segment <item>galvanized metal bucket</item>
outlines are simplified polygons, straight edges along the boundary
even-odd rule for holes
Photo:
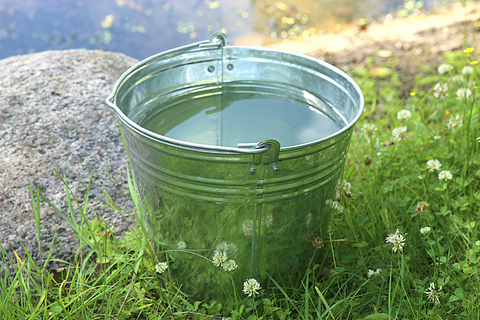
[[[244,281],[254,277],[267,291],[271,278],[283,284],[298,280],[326,238],[331,209],[327,204],[334,196],[335,187],[341,175],[354,125],[362,113],[364,102],[361,90],[352,79],[339,69],[311,57],[290,52],[254,47],[230,46],[225,35],[217,33],[211,39],[158,54],[138,63],[120,77],[107,101],[120,120],[139,189],[146,220],[157,249],[169,263],[170,268],[185,292],[199,299],[208,298],[231,302],[246,296],[242,292]],[[287,109],[293,105],[297,106],[294,113]]]

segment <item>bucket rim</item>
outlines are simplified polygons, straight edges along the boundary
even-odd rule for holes
[[[216,33],[208,40],[202,41],[168,50],[155,54],[140,61],[129,68],[118,78],[111,93],[105,100],[108,106],[114,110],[120,121],[138,134],[146,138],[156,142],[180,148],[207,152],[245,154],[255,154],[267,151],[270,147],[259,141],[255,149],[210,145],[190,142],[176,139],[155,133],[137,124],[128,117],[116,104],[115,98],[123,82],[131,75],[145,66],[156,62],[164,58],[177,53],[184,53],[199,49],[207,50],[210,49],[218,49],[224,46],[231,48],[241,48],[245,50],[250,50],[276,52],[296,57],[316,63],[338,74],[349,82],[353,87],[359,96],[358,107],[358,111],[353,119],[340,129],[329,135],[307,142],[289,146],[280,146],[280,151],[287,151],[299,149],[319,144],[340,135],[353,127],[363,113],[365,100],[362,90],[352,77],[337,67],[319,59],[308,55],[287,50],[257,46],[235,46],[229,45],[228,38],[222,33]]]

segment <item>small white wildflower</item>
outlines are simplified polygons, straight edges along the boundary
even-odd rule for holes
[[[249,219],[248,219],[244,221],[242,225],[243,229],[243,231],[244,235],[248,237],[253,235],[253,227],[254,225],[253,220]]]
[[[425,175],[420,175],[419,174],[418,179],[423,180],[425,177]]]
[[[459,75],[456,75],[450,78],[451,83],[452,82],[454,82],[461,83],[465,81],[465,78],[463,76]]]
[[[255,294],[259,295],[259,292],[258,292],[261,288],[259,283],[256,279],[252,278],[247,280],[244,283],[244,287],[243,291],[248,297],[255,296]]]
[[[386,243],[391,243],[392,245],[392,249],[395,253],[398,250],[403,251],[403,250],[405,239],[399,232],[398,228],[394,234],[389,234],[386,238]]]
[[[480,137],[478,137],[477,140],[478,143],[480,143]]]
[[[457,128],[462,126],[463,124],[463,120],[457,114],[454,118],[453,114],[449,119],[447,123],[447,127],[449,130],[453,130]]]
[[[472,94],[471,90],[468,88],[460,88],[456,91],[457,99],[457,100],[462,101],[465,99],[468,99]]]
[[[267,212],[269,213],[266,213],[263,219],[262,219],[264,224],[266,227],[270,227],[272,225],[273,221],[273,216],[271,212]]]
[[[213,258],[213,261],[214,265],[218,267],[223,265],[227,260],[228,259],[227,255],[223,252],[215,251]]]
[[[216,251],[227,254],[226,252],[227,250],[227,245],[229,245],[225,242],[223,242],[219,243],[216,247]]]
[[[371,139],[376,136],[376,132],[378,129],[374,124],[370,123],[366,123],[362,128],[362,130],[364,134],[367,138]]]
[[[373,276],[377,276],[377,275],[381,274],[382,270],[382,269],[379,268],[375,270],[376,271],[370,269],[368,270],[367,277],[369,278]]]
[[[432,138],[435,140],[440,140],[442,137],[438,135],[436,135]]]
[[[350,182],[348,182],[345,180],[344,179],[342,183],[339,179],[337,182],[336,188],[337,192],[341,192],[339,191],[343,189],[344,193],[348,196],[352,195],[351,194],[351,186],[352,186]],[[338,196],[337,198],[339,198]]]
[[[410,111],[405,109],[401,110],[397,113],[397,119],[400,120],[406,120],[410,119],[412,115]]]
[[[186,243],[183,241],[179,241],[177,244],[177,248],[182,250],[185,249],[186,249]]]
[[[435,286],[434,282],[433,282],[429,284],[428,290],[430,290],[423,293],[427,294],[427,299],[431,300],[433,302],[431,303],[436,303],[440,304],[440,302],[439,295],[441,294],[442,286],[437,290],[436,291]]]
[[[444,170],[439,173],[438,178],[440,180],[446,180],[444,181],[451,180],[453,178],[452,173],[451,175],[450,171],[449,171]]]
[[[236,254],[236,253],[238,250],[237,246],[235,244],[231,243],[227,245],[227,249],[226,251],[228,255],[232,255]]]
[[[453,71],[453,66],[451,64],[443,63],[437,69],[438,73],[443,75],[444,74],[450,72],[452,69]]]
[[[420,229],[421,234],[424,235],[430,232],[431,230],[431,228],[427,226],[428,227],[424,227]]]
[[[434,86],[433,91],[434,89],[434,93],[433,93],[435,98],[440,99],[447,97],[448,95],[447,90],[448,92],[448,87],[446,83],[438,83]]]
[[[478,240],[474,243],[478,246],[480,246],[480,240]]]
[[[463,67],[461,71],[462,75],[467,76],[473,74],[473,67],[471,66],[467,66]]]
[[[344,211],[344,207],[337,201],[334,201],[332,205],[332,208],[340,212],[341,213],[345,212]]]
[[[407,126],[401,126],[403,127],[398,127],[392,130],[392,134],[391,132],[393,138],[398,141],[403,141],[407,139],[407,135],[406,134],[407,130]]]
[[[238,266],[235,261],[231,259],[231,260],[224,262],[222,266],[224,270],[228,272],[231,271],[232,271],[238,267]]]
[[[232,243],[228,244],[225,242],[221,242],[223,243],[218,244],[216,248],[216,251],[223,253],[227,256],[234,255],[237,251],[238,249],[235,244]]]
[[[164,273],[168,268],[168,264],[165,262],[162,262],[158,263],[155,267],[155,271],[160,274]]]
[[[427,169],[429,172],[433,172],[435,170],[440,170],[440,169],[442,165],[437,159],[430,159],[432,160],[428,160],[426,164],[427,165]]]
[[[334,201],[330,199],[328,199],[325,203],[325,204],[342,213],[344,212],[344,208],[338,201]]]

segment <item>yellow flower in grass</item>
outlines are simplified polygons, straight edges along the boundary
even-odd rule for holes
[[[467,54],[468,54],[472,53],[475,49],[472,47],[470,47],[463,50],[463,52]]]
[[[474,65],[478,64],[478,61],[473,61],[469,62],[471,64],[469,65]]]

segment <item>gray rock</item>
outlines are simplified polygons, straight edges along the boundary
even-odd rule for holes
[[[50,200],[56,207],[69,216],[65,187],[55,171],[67,179],[69,186],[80,203],[84,198],[90,176],[92,180],[87,216],[112,221],[120,214],[106,207],[104,190],[110,195],[117,207],[129,213],[133,211],[128,196],[126,177],[127,158],[114,112],[103,102],[111,91],[115,80],[137,61],[122,54],[98,51],[80,50],[50,51],[27,55],[11,57],[0,61],[0,242],[8,252],[15,250],[20,254],[24,252],[20,243],[26,237],[32,247],[31,256],[38,256],[38,250],[35,221],[30,193],[30,187],[34,190],[39,189],[41,194]],[[78,243],[76,236],[69,226],[49,205],[42,201],[40,205],[41,229],[42,252],[48,251],[54,235],[57,240],[53,244],[55,258],[58,250],[58,257],[73,259]],[[127,230],[129,224],[122,219],[117,219],[118,223],[124,223],[116,229]],[[76,220],[81,221],[76,209]],[[0,265],[4,262],[0,253]]]

